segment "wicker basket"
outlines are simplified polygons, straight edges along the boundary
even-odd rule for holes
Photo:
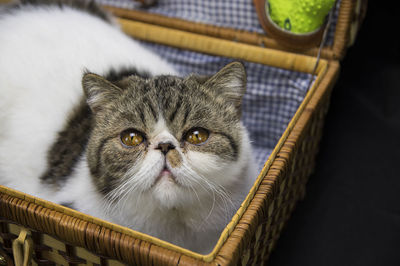
[[[356,28],[353,24],[359,16],[355,12],[356,2],[349,0],[342,0],[333,45],[322,50],[322,58],[315,71],[316,79],[314,83],[263,168],[245,201],[232,220],[226,227],[213,251],[206,255],[198,254],[144,234],[84,214],[59,205],[0,186],[0,265],[12,265],[12,255],[17,265],[52,265],[56,264],[65,265],[228,265],[256,265],[265,264],[284,226],[296,204],[305,194],[305,185],[314,167],[315,159],[322,130],[324,117],[328,109],[330,93],[338,75],[339,65],[337,59],[343,56],[348,43],[354,38]],[[208,54],[229,57],[299,72],[313,73],[316,60],[316,48],[309,49],[302,54],[283,51],[279,44],[263,35],[221,28],[169,18],[137,11],[109,8],[120,17],[120,22],[125,32],[139,39]],[[269,48],[260,47],[261,43]]]

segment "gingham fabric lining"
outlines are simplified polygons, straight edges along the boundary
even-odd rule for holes
[[[292,117],[305,97],[311,75],[303,73],[290,71],[254,63],[244,62],[247,73],[247,91],[244,97],[242,105],[243,115],[243,121],[250,134],[256,161],[259,171],[262,167],[277,143]],[[182,75],[186,75],[192,73],[197,73],[203,75],[211,75],[233,60],[228,58],[212,56],[178,49],[157,44],[142,42],[143,44],[173,65],[176,70]]]
[[[155,6],[145,9],[147,12],[159,14],[170,17],[178,18],[190,21],[208,24],[222,27],[231,28],[252,32],[265,34],[259,22],[252,0],[165,0],[158,0]],[[136,1],[130,0],[97,0],[98,3],[126,9],[141,9],[141,4]],[[327,46],[332,45],[336,26],[337,17],[339,12],[340,0],[337,3],[337,4],[331,25],[329,29],[326,44]]]

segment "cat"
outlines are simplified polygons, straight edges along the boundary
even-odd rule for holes
[[[111,16],[92,4],[74,5],[72,0],[53,4],[49,1],[28,1],[1,11],[0,19],[0,184],[70,207],[87,214],[119,224],[200,253],[210,252],[222,231],[244,199],[253,183],[256,175],[248,133],[241,121],[241,102],[246,89],[246,74],[244,66],[238,62],[232,62],[211,76],[190,75],[183,78],[166,62],[158,56],[121,32]]]

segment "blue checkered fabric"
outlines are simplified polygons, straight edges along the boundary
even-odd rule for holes
[[[247,91],[243,100],[243,121],[250,134],[257,164],[260,170],[270,154],[296,111],[306,95],[311,74],[290,71],[255,63],[243,62],[246,68],[247,74]],[[203,54],[160,45],[143,42],[143,44],[173,65],[176,70],[182,75],[186,75],[192,73],[197,73],[203,75],[211,75],[233,60],[229,58],[213,56]]]
[[[311,75],[303,73],[290,71],[254,63],[244,62],[247,72],[247,91],[243,100],[243,122],[249,131],[257,164],[260,171],[288,124],[306,95]],[[263,32],[259,23],[251,0],[222,0],[218,1],[208,0],[159,0],[157,5],[147,10],[150,12],[224,27],[228,27],[255,32]],[[142,42],[143,44],[173,65],[181,75],[196,73],[204,75],[211,75],[233,60],[228,58],[207,55],[151,43]],[[99,3],[130,9],[138,8],[138,4],[131,0],[98,0]],[[333,30],[330,31],[331,41],[333,34]],[[334,30],[335,23],[331,24]]]
[[[189,21],[203,23],[222,27],[231,28],[265,34],[260,24],[252,0],[164,0],[158,0],[156,5],[145,9],[145,11],[170,17],[183,19]],[[136,1],[130,0],[97,0],[99,3],[127,9],[141,9],[141,4]],[[331,45],[333,42],[340,3],[340,0],[339,0],[333,16],[333,21],[329,29],[327,38],[326,45]]]

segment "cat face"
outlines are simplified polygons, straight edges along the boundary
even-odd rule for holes
[[[111,82],[102,77],[89,73],[84,76],[83,85],[88,103],[94,115],[94,125],[88,144],[88,164],[97,188],[110,202],[121,202],[145,195],[146,199],[156,201],[158,205],[168,209],[188,206],[197,201],[215,200],[215,194],[220,195],[228,193],[229,187],[237,182],[243,173],[242,145],[244,130],[240,122],[240,103],[245,90],[245,68],[239,63],[231,63],[210,78],[191,76],[185,78],[163,76],[147,79],[131,76],[115,82]]]

